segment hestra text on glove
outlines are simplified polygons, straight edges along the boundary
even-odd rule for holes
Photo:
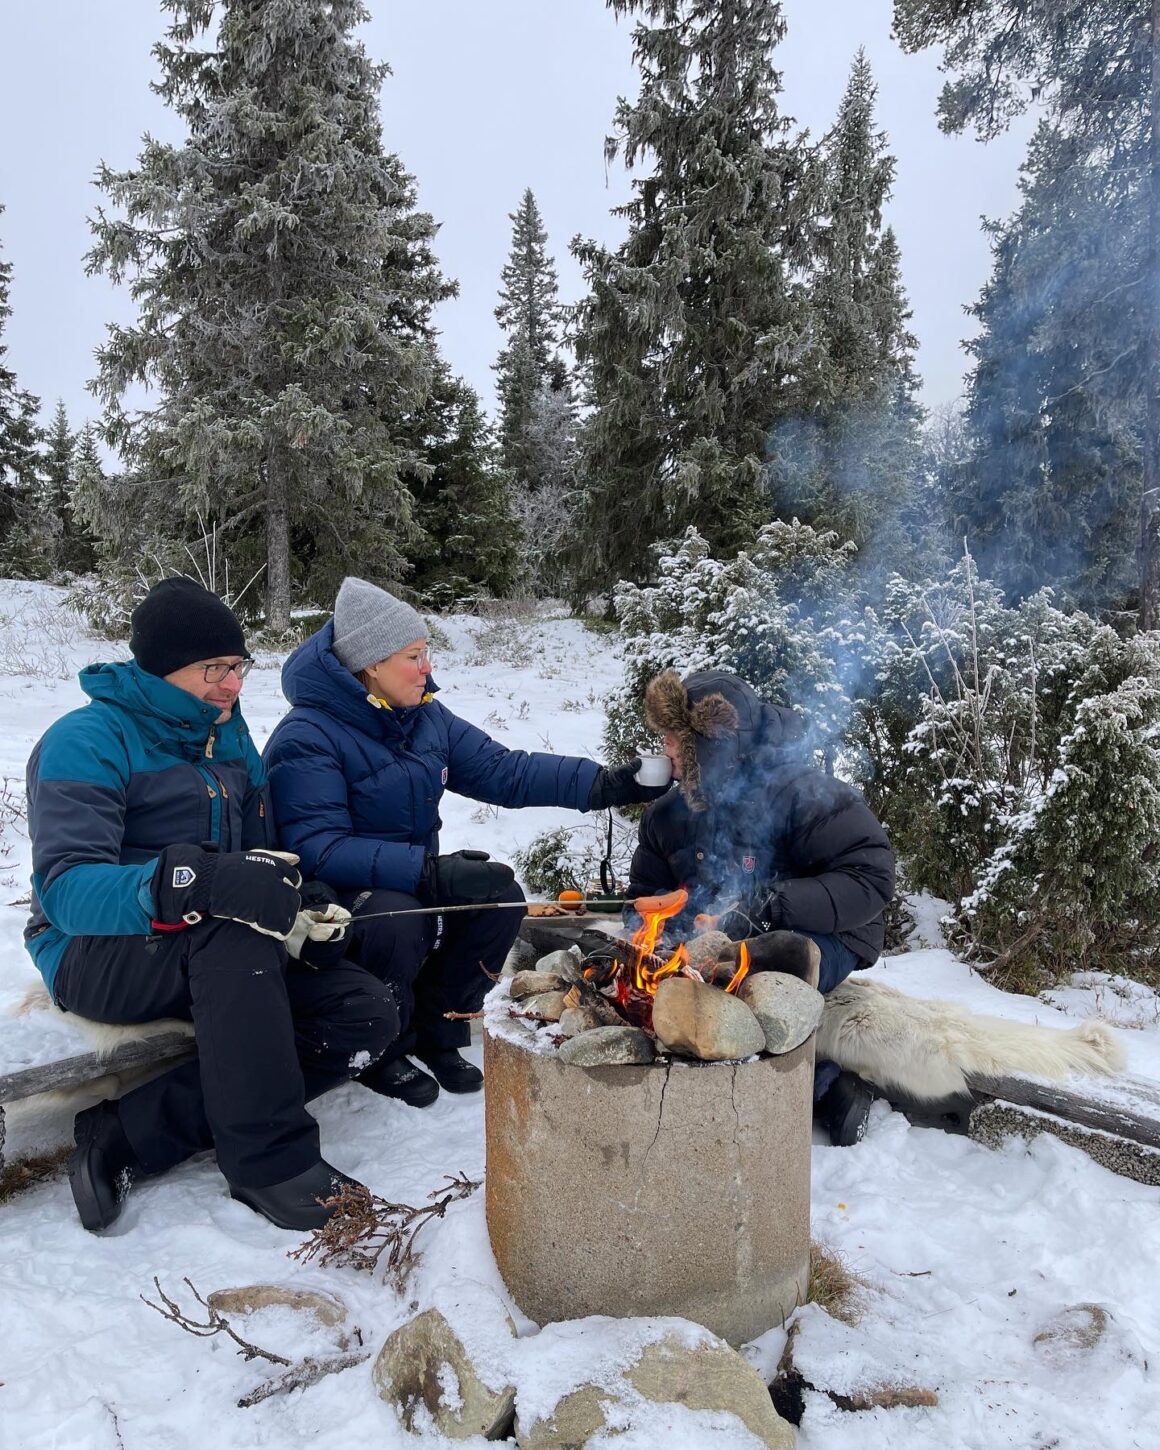
[[[221,855],[189,845],[170,846],[160,855],[153,882],[154,921],[161,926],[193,925],[205,916],[237,921],[263,934],[284,939],[293,927],[300,908],[299,890],[302,880],[294,854],[260,848]]]

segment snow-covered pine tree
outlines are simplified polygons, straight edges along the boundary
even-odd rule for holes
[[[166,41],[154,48],[163,72],[156,90],[186,123],[189,138],[178,147],[147,138],[134,171],[99,170],[99,184],[124,216],[98,214],[89,268],[130,283],[140,314],[132,327],[111,327],[94,388],[106,404],[105,434],[126,458],[133,487],[124,491],[160,535],[179,533],[196,516],[219,527],[240,575],[251,562],[265,563],[266,625],[287,629],[294,571],[323,599],[347,570],[389,581],[403,573],[408,546],[416,535],[408,484],[421,464],[402,440],[405,421],[422,405],[430,386],[434,352],[429,317],[435,303],[453,293],[430,252],[436,223],[415,208],[414,180],[382,144],[377,95],[387,66],[373,64],[349,33],[369,16],[361,0],[224,0],[163,0],[173,18]],[[137,381],[156,389],[150,407],[127,411],[123,395]],[[214,44],[206,35],[220,21]]]
[[[527,188],[517,211],[509,215],[513,225],[511,250],[501,275],[501,287],[494,315],[508,338],[494,364],[499,408],[499,443],[502,462],[520,486],[538,488],[544,467],[533,431],[537,395],[545,389],[568,394],[567,371],[559,355],[561,315],[556,268],[547,250],[547,235],[533,191]]]
[[[909,570],[918,567],[918,541],[930,538],[930,519],[916,532],[908,527],[922,481],[921,418],[913,360],[917,343],[908,326],[910,313],[901,278],[899,251],[893,230],[883,227],[883,207],[890,193],[896,167],[886,136],[875,124],[876,87],[865,53],[858,50],[836,121],[821,145],[824,168],[823,218],[817,233],[817,257],[811,285],[815,342],[797,384],[799,406],[794,418],[774,435],[769,474],[774,508],[781,517],[800,517],[851,539],[859,546],[861,567]]]
[[[39,492],[40,527],[43,531],[47,553],[46,562],[49,570],[83,573],[93,569],[95,562],[93,540],[76,513],[74,498],[77,486],[78,445],[81,437],[71,430],[63,399],[58,401],[51,423],[46,431]],[[90,429],[86,435],[89,446],[96,448]]]
[[[1105,616],[1134,607],[1138,584],[1136,552],[1144,423],[1141,359],[1146,355],[1147,314],[1139,306],[1139,281],[1146,269],[1147,209],[1138,177],[1090,164],[1072,139],[1045,121],[1030,143],[1019,183],[1024,201],[1012,218],[991,226],[992,274],[972,310],[980,330],[967,346],[975,359],[968,388],[968,456],[948,476],[948,499],[956,533],[967,538],[981,568],[1017,600],[1049,583],[1066,602]]]
[[[0,259],[0,567],[7,573],[22,576],[28,572],[25,562],[25,538],[32,519],[39,460],[38,450],[42,435],[37,419],[40,399],[18,386],[15,374],[5,363],[7,347],[2,338],[12,311],[9,299],[12,273],[12,263]]]
[[[410,584],[432,607],[445,609],[485,594],[504,595],[521,582],[515,577],[521,540],[511,509],[511,476],[500,466],[490,430],[476,393],[441,361],[437,365],[432,391],[414,421],[416,447],[426,463],[423,479],[413,485],[416,515],[424,533],[411,552],[414,574]]]
[[[617,15],[640,15],[632,39],[642,84],[636,101],[619,103],[605,155],[652,166],[634,181],[634,198],[618,212],[628,221],[628,237],[616,250],[577,238],[572,244],[591,289],[577,310],[576,344],[592,411],[583,439],[584,508],[577,536],[581,585],[586,590],[607,590],[620,578],[641,580],[649,574],[651,545],[695,526],[716,552],[728,554],[751,541],[769,513],[763,493],[768,434],[788,413],[808,334],[808,305],[800,270],[808,260],[810,227],[816,210],[815,168],[809,150],[789,137],[791,122],[779,112],[780,76],[770,61],[786,26],[777,0],[606,0]]]
[[[941,127],[955,133],[972,125],[985,141],[1001,132],[1013,118],[1034,106],[1044,118],[1035,142],[1042,147],[1047,127],[1069,147],[1072,200],[1098,224],[1100,208],[1106,213],[1107,233],[1089,232],[1089,242],[1102,252],[1105,234],[1111,245],[1108,285],[1088,289],[1082,274],[1092,272],[1084,252],[1065,245],[1066,262],[1058,275],[1042,278],[1048,295],[1061,282],[1065,304],[1040,307],[1033,292],[1025,348],[1031,368],[1037,367],[1035,321],[1059,328],[1063,360],[1074,337],[1073,375],[1062,394],[1043,389],[1038,405],[1054,413],[1061,403],[1079,403],[1075,427],[1090,426],[1084,393],[1096,407],[1096,468],[1117,474],[1121,438],[1099,439],[1106,417],[1118,424],[1134,410],[1139,419],[1141,476],[1138,540],[1139,619],[1144,630],[1160,625],[1160,0],[901,0],[894,0],[894,31],[907,51],[942,45],[944,67],[951,75],[938,101]],[[1037,486],[1032,469],[1023,468],[1018,490],[1042,488],[1049,494],[1045,512],[1055,512],[1055,482],[1044,468]],[[1117,233],[1134,259],[1118,276],[1114,253]],[[1126,213],[1137,210],[1141,236],[1129,243]],[[1022,420],[1033,418],[1035,393],[1018,401]],[[1105,324],[1118,315],[1124,323],[1117,347]],[[1072,225],[1065,199],[1054,220]],[[1080,271],[1079,287],[1071,287],[1070,268]],[[1033,512],[1020,500],[1016,510],[1026,519]],[[1016,446],[1025,423],[1014,420]],[[1018,384],[1018,359],[1007,375]],[[1032,425],[1026,443],[1033,452],[1036,441]],[[1061,148],[1052,161],[1053,170],[1065,157]],[[1073,426],[1061,415],[1062,432]]]

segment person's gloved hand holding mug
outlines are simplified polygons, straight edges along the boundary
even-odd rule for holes
[[[641,758],[637,755],[621,766],[601,766],[590,790],[586,808],[592,810],[649,802],[665,794],[670,788],[669,783],[658,786],[643,786],[634,776],[641,766]]]
[[[462,850],[447,855],[427,856],[417,889],[418,898],[429,905],[466,905],[499,899],[514,881],[514,872],[510,866],[490,859],[487,852],[478,850]]]
[[[284,940],[294,924],[301,905],[299,890],[303,881],[294,854],[263,848],[222,854],[185,844],[167,847],[159,857],[152,883],[153,919],[160,926],[194,925],[206,916],[237,921],[262,934]]]

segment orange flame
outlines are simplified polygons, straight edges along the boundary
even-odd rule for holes
[[[637,955],[633,984],[637,989],[654,995],[661,980],[680,971],[688,962],[688,954],[682,944],[660,967],[651,967],[645,960],[654,956],[656,946],[662,934],[664,922],[679,914],[687,904],[688,892],[682,888],[666,895],[648,898],[638,898],[634,904],[643,920],[643,926],[630,938]]]
[[[739,948],[739,962],[738,969],[724,989],[727,993],[734,993],[748,974],[750,965],[747,945],[743,940]]]

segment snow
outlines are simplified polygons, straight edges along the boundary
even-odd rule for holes
[[[866,1139],[853,1150],[814,1143],[812,1232],[864,1279],[862,1320],[851,1328],[810,1305],[798,1312],[795,1358],[807,1381],[800,1450],[940,1446],[948,1450],[1080,1450],[1153,1446],[1160,1417],[1160,1320],[1154,1276],[1160,1250],[1160,1190],[1117,1177],[1047,1135],[995,1149],[918,1127],[876,1102]],[[188,1311],[198,1311],[184,1277],[202,1293],[259,1281],[338,1294],[372,1357],[388,1334],[425,1308],[440,1307],[461,1336],[488,1383],[514,1382],[524,1421],[548,1413],[557,1396],[594,1371],[611,1388],[631,1355],[675,1322],[601,1319],[535,1327],[508,1298],[489,1249],[480,1190],[419,1231],[420,1263],[402,1296],[369,1274],[287,1258],[298,1241],[231,1200],[208,1156],[133,1188],[119,1222],[101,1237],[81,1229],[63,1177],[25,1191],[0,1208],[0,1441],[12,1450],[222,1447],[432,1446],[447,1444],[432,1430],[410,1437],[374,1391],[368,1363],[245,1410],[234,1403],[281,1368],[244,1359],[224,1337],[196,1338],[167,1323],[142,1300],[158,1300],[153,1278]],[[622,678],[613,642],[565,619],[530,620],[508,629],[506,658],[481,642],[478,620],[439,621],[450,641],[433,664],[444,702],[510,745],[600,756],[601,700]],[[388,1199],[421,1205],[455,1173],[484,1177],[483,1096],[444,1096],[421,1112],[350,1085],[315,1103],[326,1157]],[[883,961],[876,973],[904,992],[959,1001],[977,1011],[1064,1027],[1097,1010],[1116,1026],[1133,1074],[1160,1081],[1160,998],[1133,982],[1086,976],[1037,1000],[1005,996],[938,945],[937,920],[946,904],[920,901],[916,949]],[[125,651],[85,637],[48,586],[3,583],[0,592],[0,772],[18,801],[26,755],[47,724],[82,701],[73,676],[81,664]],[[11,1014],[37,980],[21,944],[29,849],[18,818],[6,809],[0,868],[0,1014]],[[686,1450],[756,1444],[736,1417],[634,1403],[623,1435],[601,1437],[608,1445]],[[483,847],[504,860],[542,831],[578,820],[565,810],[499,811],[447,796],[443,848]],[[339,1331],[278,1308],[253,1313],[238,1330],[288,1358],[336,1353]],[[42,1012],[2,1022],[0,1073],[76,1042],[70,1028]],[[72,1109],[10,1111],[8,1156],[67,1140]],[[276,658],[268,657],[245,681],[245,713],[260,744],[282,713]],[[889,1385],[936,1390],[938,1407],[842,1411],[827,1395]],[[1066,1335],[1035,1341],[1064,1312],[1092,1303],[1112,1316],[1095,1350],[1078,1350]],[[770,1377],[786,1335],[774,1328],[745,1354]]]

